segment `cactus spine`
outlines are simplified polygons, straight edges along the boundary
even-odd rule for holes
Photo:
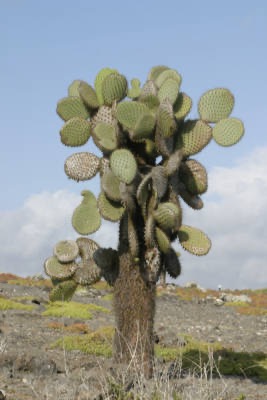
[[[81,146],[93,142],[103,154],[102,158],[86,151],[70,155],[65,162],[65,172],[68,177],[77,181],[89,180],[99,173],[102,190],[97,197],[89,190],[82,190],[83,200],[74,211],[72,221],[74,229],[83,236],[74,241],[61,241],[55,246],[54,255],[45,261],[44,268],[54,284],[50,297],[50,301],[70,299],[78,285],[89,285],[103,277],[114,289],[114,307],[117,326],[115,340],[115,355],[118,360],[130,361],[134,349],[137,359],[142,363],[146,377],[151,377],[153,366],[153,330],[156,284],[160,276],[167,273],[176,279],[181,272],[181,264],[172,244],[175,240],[182,249],[198,256],[207,254],[211,246],[208,236],[200,230],[183,224],[183,215],[181,206],[182,202],[199,211],[204,205],[200,196],[209,188],[205,167],[191,157],[204,149],[212,139],[221,146],[231,146],[238,142],[244,134],[244,125],[239,119],[230,117],[234,104],[234,97],[228,89],[222,88],[211,89],[202,95],[198,103],[199,119],[187,118],[192,106],[192,99],[185,93],[180,91],[182,77],[178,72],[163,65],[152,67],[144,84],[134,77],[128,85],[127,78],[114,69],[104,68],[98,73],[93,86],[83,81],[76,80],[69,85],[68,96],[58,101],[57,114],[65,121],[59,135],[63,144],[70,147]],[[98,230],[102,219],[119,222],[119,249],[104,249],[86,236]]]

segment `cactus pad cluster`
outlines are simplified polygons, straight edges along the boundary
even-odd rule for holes
[[[76,232],[82,235],[88,235],[98,230],[101,224],[101,219],[120,222],[120,238],[125,238],[134,263],[142,262],[149,280],[157,280],[160,272],[165,270],[173,277],[177,277],[181,271],[180,262],[172,246],[173,241],[177,241],[183,249],[195,255],[201,256],[207,254],[211,246],[209,238],[198,229],[183,224],[182,206],[186,204],[197,211],[203,207],[203,201],[200,196],[208,190],[207,173],[204,166],[192,157],[206,147],[213,138],[220,146],[232,146],[240,140],[245,132],[242,121],[230,115],[234,107],[234,96],[227,88],[217,88],[209,90],[200,97],[198,104],[199,119],[188,118],[192,105],[192,100],[187,94],[181,91],[182,77],[177,71],[166,66],[156,66],[151,69],[143,86],[137,78],[132,79],[129,86],[126,77],[114,69],[108,68],[102,69],[97,75],[93,86],[83,81],[76,80],[68,87],[68,95],[57,103],[57,113],[63,119],[64,124],[60,131],[61,142],[67,147],[79,147],[93,140],[103,156],[97,156],[89,152],[80,152],[70,155],[65,162],[64,168],[67,176],[76,181],[88,181],[99,172],[101,185],[101,190],[98,197],[88,190],[82,192],[82,200],[73,213],[72,224]],[[104,276],[112,285],[118,273],[118,262],[119,256],[115,250],[94,247],[89,238],[80,238],[75,242],[68,241],[62,242],[55,247],[54,256],[45,261],[45,270],[55,284],[50,299],[70,298],[78,284],[89,284]],[[78,255],[82,260],[77,261]]]

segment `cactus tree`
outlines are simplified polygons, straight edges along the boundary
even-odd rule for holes
[[[197,211],[204,206],[200,196],[208,190],[207,173],[203,165],[192,157],[198,153],[213,139],[221,146],[231,146],[238,142],[244,133],[243,123],[237,118],[229,117],[234,107],[234,97],[228,89],[216,88],[208,91],[202,95],[198,103],[199,119],[187,119],[192,105],[191,97],[180,90],[182,78],[178,72],[165,66],[156,66],[151,69],[143,87],[138,79],[133,79],[129,86],[126,78],[116,70],[108,68],[102,69],[97,75],[93,86],[77,79],[68,87],[68,96],[58,102],[57,113],[65,121],[60,133],[61,142],[68,147],[82,146],[91,141],[100,149],[99,156],[89,152],[78,152],[68,157],[64,166],[66,175],[77,182],[89,180],[99,173],[101,190],[97,198],[90,190],[81,191],[82,201],[74,211],[72,219],[73,228],[80,236],[76,241],[67,240],[59,242],[54,249],[54,255],[45,261],[45,271],[51,278],[54,286],[50,294],[50,301],[71,299],[78,285],[90,285],[103,277],[114,289],[114,307],[116,322],[116,331],[114,341],[114,355],[118,361],[128,362],[134,353],[147,376],[151,376],[153,365],[153,327],[155,307],[155,287],[161,273],[167,273],[175,279],[181,272],[180,260],[171,244],[175,241],[185,250],[197,256],[206,255],[212,245],[208,237],[202,230],[183,224],[182,209],[184,203]],[[117,250],[102,247],[87,236],[99,229],[102,219],[119,223],[119,241]]]

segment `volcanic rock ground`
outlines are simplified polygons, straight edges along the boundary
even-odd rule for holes
[[[62,336],[62,331],[49,328],[49,322],[59,322],[68,325],[74,322],[83,322],[76,319],[49,317],[41,315],[48,301],[48,290],[44,287],[34,287],[0,283],[0,295],[5,298],[32,297],[28,304],[35,304],[35,309],[31,311],[8,310],[0,312],[0,399],[13,400],[44,399],[71,400],[102,399],[99,395],[104,386],[105,374],[113,368],[112,360],[101,357],[89,356],[77,351],[66,352],[58,349],[50,349],[50,344]],[[224,306],[216,306],[213,301],[196,299],[189,301],[182,300],[173,293],[171,285],[166,292],[157,298],[157,307],[155,325],[156,340],[165,346],[178,345],[187,334],[199,340],[212,343],[219,342],[224,346],[231,347],[236,351],[257,352],[267,353],[267,315],[239,315],[234,308]],[[208,400],[267,400],[267,384],[243,377],[222,377],[206,380],[202,377],[193,377],[186,374],[174,379],[170,378],[171,383],[189,393],[195,384],[198,398],[188,395],[187,399]],[[112,310],[112,303],[103,296],[107,293],[102,290],[90,289],[84,296],[75,295],[73,300],[85,303],[92,303],[103,306]],[[93,319],[84,322],[94,330],[102,326],[114,325],[114,316],[112,312],[108,314],[95,313]],[[162,371],[171,366],[160,360],[157,368]],[[144,390],[148,390],[152,383],[148,381]],[[170,398],[165,394],[164,400]]]

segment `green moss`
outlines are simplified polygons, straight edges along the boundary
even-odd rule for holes
[[[100,312],[109,313],[110,311],[103,307],[92,304],[83,304],[76,302],[63,302],[57,301],[59,302],[51,302],[47,305],[47,309],[43,313],[44,316],[64,317],[84,319],[91,319],[92,317],[91,312]]]
[[[20,310],[31,311],[35,308],[34,307],[33,305],[27,305],[19,303],[19,302],[3,298],[0,298],[0,310],[6,310],[13,309]]]

